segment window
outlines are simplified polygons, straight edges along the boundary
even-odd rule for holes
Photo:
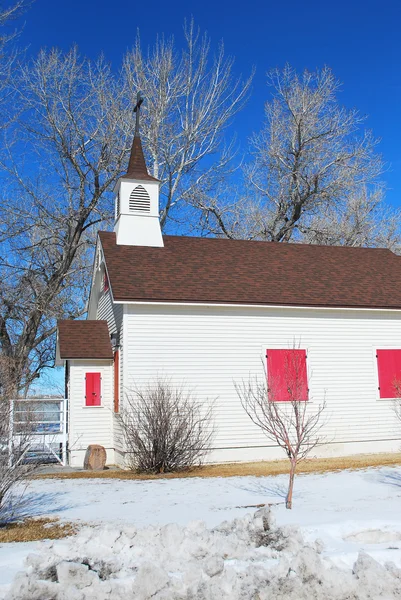
[[[395,349],[383,349],[376,352],[378,370],[379,390],[379,394],[380,398],[394,398],[399,396],[399,389],[401,386],[401,350]]]
[[[105,270],[103,277],[103,291],[106,293],[109,289],[109,282],[108,277],[106,272]]]
[[[304,401],[308,400],[308,391],[306,357],[306,351],[299,349],[268,349],[266,354],[267,358],[267,372],[268,394],[270,401]]]
[[[101,406],[101,374],[97,372],[90,372],[85,374],[85,386],[86,390],[85,397],[85,406]]]

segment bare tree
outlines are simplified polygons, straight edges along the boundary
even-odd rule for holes
[[[211,65],[209,58],[209,39],[200,38],[192,23],[186,30],[187,50],[178,58],[172,42],[157,41],[154,52],[144,59],[138,41],[133,51],[126,56],[121,72],[115,74],[103,58],[95,62],[80,57],[76,48],[65,54],[57,50],[43,51],[30,63],[21,63],[12,80],[13,104],[18,119],[7,129],[0,158],[4,183],[0,200],[0,276],[4,284],[0,289],[0,354],[11,359],[15,373],[15,392],[26,391],[41,371],[53,361],[56,318],[76,318],[83,314],[96,229],[101,225],[106,226],[112,217],[112,190],[116,180],[126,169],[134,128],[132,109],[134,95],[140,88],[146,97],[143,137],[154,173],[162,180],[162,222],[166,225],[174,206],[185,201],[183,189],[192,189],[203,170],[211,171],[210,162],[204,167],[205,160],[219,149],[224,128],[243,103],[250,83],[233,82],[231,77],[232,61],[224,59],[222,47]]]
[[[347,203],[339,206],[334,203],[310,220],[308,227],[304,234],[303,241],[316,244],[331,245],[385,247],[397,253],[401,251],[401,241],[400,228],[401,218],[400,211],[389,207],[385,202],[383,190],[377,189],[370,192],[364,187],[354,196],[349,198]]]
[[[401,380],[398,378],[394,378],[393,385],[392,383],[394,390],[394,398],[393,407],[394,413],[397,419],[400,423],[401,425]]]
[[[14,97],[12,90],[9,84],[16,67],[16,63],[19,52],[16,46],[15,42],[20,32],[19,29],[11,29],[10,24],[21,16],[31,3],[30,0],[17,0],[14,2],[0,2],[0,128],[6,127],[10,120],[15,117],[15,111],[11,109],[13,103]]]
[[[251,138],[252,161],[245,166],[245,175],[249,186],[237,194],[236,201],[228,203],[215,194],[203,200],[204,217],[208,231],[229,237],[281,241],[299,241],[314,242],[320,239],[354,245],[370,244],[377,239],[376,230],[386,228],[379,220],[371,236],[371,222],[380,194],[381,184],[379,179],[384,167],[381,157],[376,152],[376,141],[369,132],[360,132],[365,119],[355,110],[348,110],[339,104],[337,98],[340,85],[328,67],[313,73],[305,70],[301,76],[288,65],[282,70],[275,69],[268,74],[268,84],[272,92],[272,98],[265,106],[265,123],[260,133]],[[343,223],[351,214],[353,219],[370,222],[361,233],[358,227],[351,228],[344,225],[344,235],[336,237],[337,222]],[[329,216],[336,216],[331,227]],[[389,222],[390,231],[394,225]]]
[[[139,472],[158,473],[177,471],[200,465],[210,450],[213,433],[213,420],[212,405],[199,402],[191,392],[182,387],[177,387],[167,378],[158,378],[144,387],[135,389],[127,395],[122,409],[118,416],[128,464],[130,468]]]
[[[320,405],[310,404],[306,396],[303,379],[301,375],[302,366],[299,354],[289,351],[286,360],[282,381],[276,381],[267,375],[265,370],[265,378],[261,381],[255,377],[234,386],[244,409],[250,418],[263,432],[266,436],[284,450],[290,462],[289,484],[286,499],[286,509],[292,509],[292,502],[294,481],[297,465],[309,455],[313,449],[324,442],[320,434],[323,425],[321,417],[326,405],[325,399]],[[286,389],[286,397],[284,401],[280,394],[283,385]]]
[[[185,47],[181,54],[177,52],[173,40],[158,39],[152,50],[145,55],[142,50],[139,35],[133,50],[126,56],[124,64],[126,78],[131,94],[140,89],[146,98],[146,110],[143,128],[143,139],[153,174],[162,181],[161,192],[161,224],[164,229],[172,219],[186,224],[188,211],[200,208],[197,199],[203,191],[205,186],[227,177],[231,169],[231,161],[235,153],[232,142],[224,147],[223,133],[237,112],[243,107],[249,92],[253,74],[244,81],[233,77],[233,59],[225,57],[223,43],[219,48],[217,54],[211,58],[210,40],[206,34],[202,35],[192,20],[184,25]]]
[[[394,402],[394,411],[397,418],[401,423],[401,395],[399,398],[398,396]]]
[[[1,164],[8,177],[0,203],[0,274],[3,284],[0,289],[0,347],[2,356],[10,359],[14,369],[15,397],[20,390],[26,390],[44,367],[52,363],[54,352],[53,335],[57,316],[77,317],[84,311],[85,279],[91,259],[90,245],[93,227],[101,223],[110,212],[106,197],[126,163],[130,113],[122,111],[122,93],[103,59],[94,64],[78,56],[77,49],[65,55],[58,51],[43,52],[30,64],[21,66],[14,83],[19,104],[17,108],[22,114],[15,126],[8,129]],[[29,169],[21,161],[21,144],[31,150]]]
[[[14,20],[21,16],[21,15],[31,2],[26,0],[17,0],[11,3],[7,2],[0,2],[0,28],[3,28],[8,25]],[[0,36],[0,56],[4,56],[4,49],[7,43],[14,39],[17,34],[16,30],[15,32],[7,33],[3,30]]]

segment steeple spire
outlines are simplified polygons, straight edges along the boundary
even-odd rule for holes
[[[145,180],[150,181],[158,181],[157,179],[148,174],[148,172],[144,156],[140,136],[140,108],[144,99],[140,91],[137,94],[137,101],[133,111],[136,113],[135,131],[127,172],[127,173],[121,177],[124,179]]]
[[[159,193],[160,181],[150,175],[147,170],[140,137],[140,109],[143,102],[143,96],[139,92],[134,110],[136,114],[135,133],[130,156],[127,173],[118,180],[115,187],[115,219],[114,230],[116,234],[116,245],[164,247],[159,217]]]

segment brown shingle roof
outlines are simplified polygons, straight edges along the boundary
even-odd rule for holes
[[[80,358],[97,359],[112,359],[113,355],[107,323],[106,321],[94,320],[60,320],[58,323],[58,336],[60,359],[76,359]]]
[[[387,308],[401,308],[401,258],[386,249],[339,247],[190,237],[164,236],[164,248],[116,245],[115,233],[99,232],[102,244],[113,294],[115,300],[163,301],[179,302],[247,304],[340,307]]]
[[[129,161],[127,173],[121,178],[155,181],[160,181],[148,174],[147,168],[144,156],[140,137],[136,134],[134,138]]]

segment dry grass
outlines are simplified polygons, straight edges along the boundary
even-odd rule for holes
[[[115,469],[109,469],[102,471],[82,471],[59,473],[39,474],[34,478],[56,478],[69,479],[92,478],[105,478],[135,480],[152,480],[174,478],[207,477],[261,476],[285,474],[289,472],[289,460],[278,460],[276,461],[268,461],[207,465],[176,473],[153,475],[138,474],[130,471]],[[396,453],[386,454],[356,455],[350,457],[315,459],[308,459],[299,465],[298,473],[314,473],[333,472],[348,469],[364,469],[368,467],[376,467],[401,465],[401,453]]]
[[[21,542],[25,542],[49,539],[58,539],[73,535],[77,532],[77,526],[72,523],[60,523],[57,519],[51,518],[38,518],[36,519],[28,519],[21,522],[11,523],[0,527],[0,543]]]

